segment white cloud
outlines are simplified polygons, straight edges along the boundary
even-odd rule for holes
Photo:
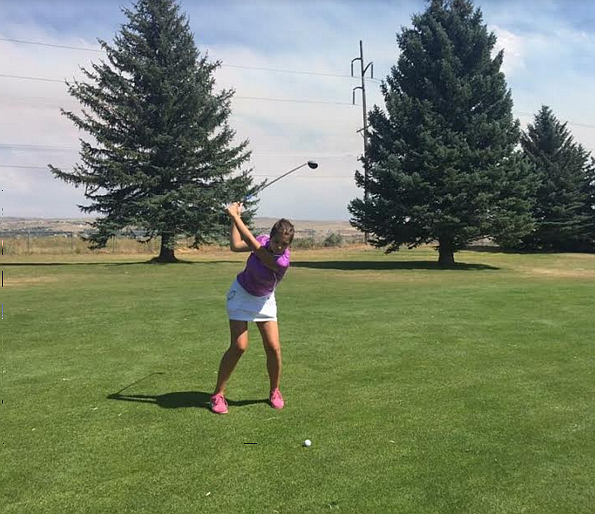
[[[311,158],[319,160],[318,170],[302,169],[262,193],[259,215],[266,216],[285,216],[296,219],[348,219],[347,203],[363,193],[353,183],[354,170],[362,167],[356,157],[362,153],[362,137],[355,132],[362,126],[361,106],[260,101],[240,97],[316,100],[350,104],[352,87],[359,85],[358,79],[282,73],[225,66],[216,71],[217,88],[234,88],[236,92],[230,124],[237,132],[237,141],[249,138],[254,174],[275,177]],[[182,10],[187,9],[200,51],[207,41],[210,58],[222,60],[226,65],[298,70],[349,75],[350,61],[359,54],[359,39],[364,39],[366,61],[374,61],[375,77],[383,80],[399,54],[394,34],[409,23],[411,15],[424,9],[424,1],[394,4],[374,2],[366,6],[351,2],[279,3],[264,17],[270,3],[227,3],[226,17],[214,18],[215,4],[207,4],[212,12],[205,14],[205,2],[182,2]],[[550,35],[521,32],[501,18],[483,16],[498,37],[498,47],[505,50],[504,68],[518,112],[536,112],[542,102],[551,106],[560,118],[595,124],[595,108],[592,101],[593,71],[571,65],[593,54],[593,35],[556,25],[557,20],[550,18]],[[32,151],[3,149],[1,143],[44,145],[78,148],[79,131],[58,112],[59,106],[75,110],[78,104],[67,95],[65,86],[60,83],[0,78],[0,159],[4,165],[45,166],[48,162],[71,167],[78,159],[76,150]],[[56,180],[46,170],[0,169],[5,185],[16,193],[5,207],[5,215],[46,212],[46,216],[80,215],[75,203],[87,204],[81,190]],[[103,54],[1,42],[0,51],[4,74],[62,79],[80,75],[79,66],[89,67],[91,61],[97,62]],[[44,29],[32,22],[3,28],[0,21],[0,36],[65,45],[97,48],[94,34],[78,32],[73,26],[69,35]],[[384,104],[376,82],[368,81],[368,108]],[[573,128],[579,142],[595,149],[595,130]],[[119,29],[119,22],[113,24],[113,33]]]
[[[493,51],[494,56],[502,50],[504,50],[504,58],[502,67],[502,71],[508,76],[513,75],[516,70],[526,68],[523,52],[525,51],[523,38],[517,35],[512,32],[497,26],[489,27],[496,34],[497,41]]]
[[[348,105],[298,103],[251,100],[245,97],[255,97],[349,102],[352,88],[358,81],[339,78],[267,72],[224,67],[217,71],[217,88],[234,88],[236,92],[230,124],[237,132],[237,141],[249,139],[253,156],[249,167],[254,167],[255,181],[277,176],[309,159],[316,159],[321,166],[308,179],[299,172],[272,187],[262,194],[259,215],[305,216],[309,218],[347,218],[346,203],[358,194],[352,179],[357,157],[362,151],[361,137],[355,133],[361,125],[361,107]],[[78,110],[77,102],[68,96],[65,86],[58,82],[46,82],[0,78],[0,103],[4,121],[0,126],[0,144],[47,145],[78,148],[79,130],[59,112],[59,107]],[[11,43],[0,45],[0,57],[11,64],[5,74],[51,78],[80,76],[79,65],[89,68],[91,60],[96,62],[103,55]],[[37,193],[51,190],[63,199],[60,215],[80,215],[75,203],[88,204],[81,192],[56,179],[46,170],[20,169],[4,176],[7,190],[30,192],[34,212],[39,212],[39,205],[48,205],[48,216],[56,216],[56,203]],[[329,72],[328,63],[316,58],[311,63],[303,57],[287,56],[270,59],[265,54],[241,47],[221,45],[209,48],[212,57],[249,66]],[[49,163],[69,167],[79,161],[76,151],[51,152],[22,150],[7,152],[0,147],[0,155],[6,165],[45,166]],[[81,45],[80,41],[69,39],[58,41],[36,31],[32,36],[24,32],[19,38],[73,46]],[[347,195],[326,195],[330,183],[347,185],[352,191]],[[19,199],[19,204],[9,204],[6,211],[16,215],[33,212]]]

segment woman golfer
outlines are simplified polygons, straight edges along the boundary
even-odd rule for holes
[[[237,277],[227,294],[227,309],[229,317],[231,337],[231,344],[221,360],[216,388],[210,402],[212,413],[224,414],[228,412],[228,405],[224,397],[225,386],[238,361],[248,346],[248,321],[256,322],[261,335],[267,358],[267,366],[270,382],[270,405],[277,410],[283,408],[284,402],[279,389],[279,384],[282,364],[275,295],[275,290],[290,265],[290,253],[289,248],[294,236],[294,227],[287,219],[281,219],[274,224],[268,237],[265,233],[255,238],[243,222],[241,216],[243,205],[237,201],[226,208],[232,220],[230,247],[233,252],[252,252],[247,260],[245,268]]]

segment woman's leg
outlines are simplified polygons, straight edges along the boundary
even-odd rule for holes
[[[248,347],[248,334],[246,321],[230,320],[231,343],[229,348],[223,356],[220,364],[216,388],[214,394],[216,395],[224,392],[226,384],[240,358]]]
[[[265,351],[267,356],[267,366],[270,382],[270,390],[272,391],[279,387],[280,378],[282,366],[281,352],[278,325],[277,321],[267,321],[263,322],[257,322],[257,325],[261,334]]]

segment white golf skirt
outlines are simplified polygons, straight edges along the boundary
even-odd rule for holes
[[[274,292],[267,296],[260,297],[254,296],[249,293],[240,285],[236,279],[230,288],[227,294],[227,308],[229,320],[252,321],[256,322],[261,321],[277,321],[277,309],[275,296]]]

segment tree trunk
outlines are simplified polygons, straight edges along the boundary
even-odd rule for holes
[[[171,263],[178,262],[174,254],[175,250],[174,245],[175,236],[170,233],[164,233],[160,236],[162,237],[161,244],[160,255],[153,260],[156,262],[167,263]]]
[[[454,257],[454,251],[452,243],[450,241],[441,239],[439,242],[439,257],[438,264],[441,266],[451,266],[455,264]]]

